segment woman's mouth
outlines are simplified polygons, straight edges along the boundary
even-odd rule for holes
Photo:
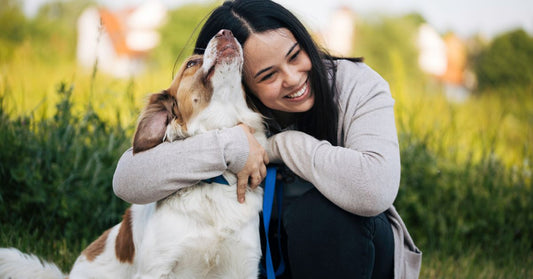
[[[308,82],[306,81],[302,87],[296,92],[289,95],[285,96],[285,98],[292,99],[296,99],[305,95],[308,90]]]

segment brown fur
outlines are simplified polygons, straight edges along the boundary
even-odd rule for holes
[[[168,123],[174,119],[179,119],[179,114],[176,109],[175,99],[165,90],[160,93],[151,95],[150,98],[149,103],[143,112],[138,123],[137,130],[134,136],[133,152],[136,153],[149,149],[161,143],[161,142],[164,137]]]
[[[108,229],[97,239],[93,242],[82,252],[86,257],[88,261],[92,261],[99,255],[104,251],[106,243],[110,230],[111,229]]]
[[[115,242],[115,251],[116,255],[120,262],[126,262],[133,263],[134,253],[135,255],[135,249],[133,241],[132,225],[132,221],[131,208],[128,208],[125,213]]]
[[[203,72],[201,67],[203,62],[201,55],[194,55],[185,61],[168,89],[161,92],[151,95],[147,105],[139,119],[133,142],[133,152],[134,154],[154,147],[162,142],[165,136],[167,126],[172,122],[176,125],[180,126],[182,131],[187,131],[186,123],[198,112],[204,109],[209,103],[212,96],[211,84],[205,82],[207,73]]]

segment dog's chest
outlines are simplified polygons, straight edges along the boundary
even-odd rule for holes
[[[171,196],[157,203],[157,207],[156,214],[160,214],[165,218],[173,218],[186,221],[191,227],[205,228],[210,227],[219,229],[225,232],[238,229],[243,224],[249,222],[250,219],[255,218],[262,207],[262,189],[249,190],[246,194],[246,202],[242,204],[237,201],[235,184],[231,186],[214,183],[206,183],[202,182],[194,186],[183,188]]]
[[[166,246],[173,245],[182,250],[180,254],[187,255],[177,261],[186,266],[196,266],[199,270],[219,265],[227,257],[226,252],[235,250],[235,243],[248,243],[258,237],[256,229],[259,225],[259,212],[262,206],[262,189],[248,190],[246,194],[246,202],[242,204],[237,202],[236,187],[211,183],[201,183],[197,185],[182,189],[171,196],[157,203],[155,211],[149,226],[151,234],[156,235],[159,243],[165,243]]]
[[[205,130],[213,130],[232,127],[241,122],[242,115],[240,112],[243,110],[238,106],[226,101],[212,101],[209,105],[197,118],[192,125],[194,125]]]

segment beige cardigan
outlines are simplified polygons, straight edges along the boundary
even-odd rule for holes
[[[395,239],[395,278],[418,278],[421,262],[421,253],[414,244],[402,220],[393,205],[399,188],[400,172],[400,156],[393,107],[394,103],[387,82],[365,64],[339,60],[337,64],[336,85],[339,93],[338,100],[339,107],[338,140],[339,146],[332,146],[328,141],[320,141],[310,135],[297,131],[285,131],[270,137],[266,148],[271,162],[281,161],[297,175],[310,182],[325,196],[340,207],[355,214],[363,216],[373,216],[386,211],[392,225]],[[147,203],[159,200],[173,193],[178,189],[192,185],[201,180],[217,176],[227,169],[235,173],[242,169],[246,161],[248,153],[248,142],[241,128],[235,127],[218,131],[213,131],[173,143],[163,143],[152,149],[132,156],[131,149],[125,152],[118,163],[113,180],[113,187],[116,195],[131,203]]]

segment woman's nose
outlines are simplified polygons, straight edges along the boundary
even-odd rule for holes
[[[291,88],[299,85],[300,77],[296,68],[288,66],[285,70],[284,68],[283,81],[283,86],[287,88]]]

